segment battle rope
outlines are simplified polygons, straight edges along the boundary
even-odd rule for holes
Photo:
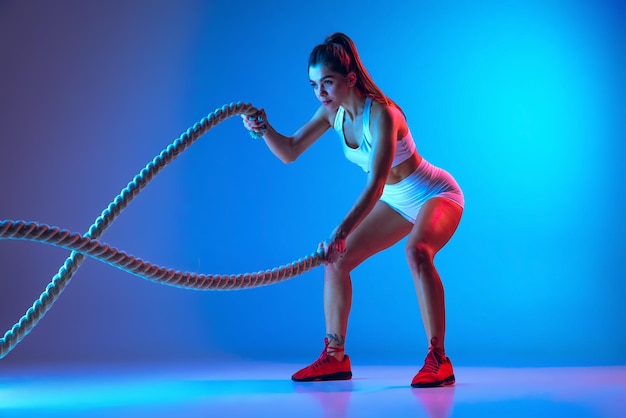
[[[193,272],[183,272],[155,265],[95,240],[71,231],[34,222],[3,220],[0,224],[0,239],[35,241],[77,252],[116,267],[124,271],[155,282],[181,288],[200,290],[237,290],[264,286],[279,282],[303,273],[319,265],[323,258],[323,251],[321,247],[317,252],[289,264],[259,272],[238,274],[201,274]]]
[[[113,200],[91,226],[86,234],[82,235],[70,231],[33,222],[6,220],[0,221],[0,239],[23,240],[35,241],[73,250],[45,290],[15,325],[0,340],[0,359],[4,357],[34,328],[56,301],[84,260],[88,256],[149,280],[177,287],[200,290],[231,290],[258,287],[280,282],[304,273],[320,265],[323,261],[323,251],[319,249],[315,253],[286,265],[263,271],[235,275],[205,274],[182,272],[154,265],[99,242],[98,239],[121,212],[162,169],[200,137],[213,127],[229,117],[242,114],[253,115],[257,112],[252,105],[238,102],[217,109],[185,132],[144,167],[123,190]]]

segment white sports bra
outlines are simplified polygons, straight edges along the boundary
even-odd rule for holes
[[[366,98],[363,115],[363,137],[361,143],[358,148],[353,148],[347,144],[343,131],[343,124],[345,111],[343,107],[339,107],[334,122],[334,128],[337,132],[342,140],[342,147],[345,155],[348,160],[358,165],[368,174],[370,170],[371,151],[373,141],[369,127],[370,123],[370,118],[372,98],[369,96]],[[415,152],[416,146],[409,130],[404,138],[398,140],[392,166],[392,168],[407,160]]]

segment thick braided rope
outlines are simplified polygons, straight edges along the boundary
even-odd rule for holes
[[[155,265],[93,239],[68,230],[33,222],[5,220],[0,222],[0,239],[35,241],[70,250],[83,254],[116,267],[124,271],[155,282],[181,288],[200,290],[237,290],[265,286],[292,278],[320,265],[323,261],[323,252],[320,248],[317,252],[286,265],[254,273],[232,274],[202,274],[191,272],[183,272]]]
[[[95,221],[84,236],[36,224],[4,221],[0,224],[8,239],[23,239],[30,234],[50,244],[63,243],[63,247],[73,250],[41,295],[13,327],[5,333],[0,342],[0,359],[5,357],[37,324],[49,310],[60,295],[84,260],[86,254],[95,258],[105,254],[110,257],[101,260],[142,277],[165,282],[170,285],[194,288],[195,284],[206,289],[228,289],[261,286],[298,275],[320,264],[322,260],[320,254],[310,256],[287,267],[262,272],[259,280],[259,273],[239,275],[200,275],[193,273],[181,273],[155,266],[113,249],[96,241],[118,216],[139,193],[162,169],[200,137],[213,127],[229,117],[241,114],[254,114],[256,110],[252,105],[238,102],[217,109],[185,132],[144,167],[113,200]],[[128,263],[115,264],[123,259]]]

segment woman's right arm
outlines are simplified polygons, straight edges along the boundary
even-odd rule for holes
[[[264,109],[259,109],[255,120],[250,120],[245,116],[242,115],[246,129],[257,132],[266,130],[262,137],[273,154],[286,164],[294,161],[330,128],[329,117],[327,110],[321,105],[311,119],[294,133],[292,136],[285,136],[274,129],[267,121],[266,115]]]

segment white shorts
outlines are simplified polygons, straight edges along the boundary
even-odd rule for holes
[[[422,206],[430,199],[436,197],[444,197],[456,203],[463,208],[464,204],[464,197],[461,189],[455,179],[446,171],[431,164],[424,159],[422,161],[414,172],[404,179],[397,183],[385,185],[383,192],[380,200],[387,204],[399,213],[406,219],[414,224],[418,214]]]

